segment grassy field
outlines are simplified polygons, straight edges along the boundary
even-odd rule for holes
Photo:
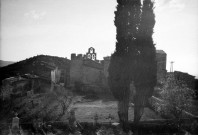
[[[110,101],[96,100],[94,101],[77,103],[72,106],[73,110],[74,108],[75,110],[76,119],[81,122],[94,122],[94,117],[97,113],[99,120],[98,118],[98,122],[109,122],[108,117],[110,113],[112,117],[113,115],[113,119],[112,122],[117,122],[119,121],[117,113],[117,102],[115,101]],[[141,119],[141,121],[151,120],[156,119],[162,119],[162,118],[149,108],[145,108],[144,111],[144,113]],[[133,113],[134,110],[132,106],[131,106],[129,110],[129,121],[133,121],[134,116]],[[65,116],[66,117],[62,117],[62,120],[65,121],[67,117]]]

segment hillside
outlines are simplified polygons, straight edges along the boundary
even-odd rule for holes
[[[41,63],[47,63],[47,64],[55,66],[61,69],[63,69],[67,71],[68,72],[70,64],[70,60],[69,60],[65,58],[55,56],[43,55],[39,55],[32,57],[12,64],[11,64],[7,66],[3,67],[0,68],[0,82],[4,79],[9,77],[14,76],[20,75],[28,73],[33,73],[39,76],[43,74],[46,75],[46,73],[49,78],[50,76],[50,69],[45,67],[46,66]]]
[[[2,67],[15,63],[11,61],[6,61],[0,60],[0,67]]]

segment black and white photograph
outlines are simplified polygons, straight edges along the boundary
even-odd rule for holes
[[[198,0],[0,0],[0,135],[196,135],[198,131]]]

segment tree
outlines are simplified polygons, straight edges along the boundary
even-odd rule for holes
[[[194,98],[195,94],[194,90],[191,89],[187,87],[187,85],[183,82],[179,81],[175,79],[174,74],[173,74],[169,76],[162,89],[162,92],[160,93],[162,100],[164,100],[165,101],[161,104],[158,104],[159,111],[162,112],[166,113],[168,115],[173,115],[176,119],[178,125],[180,128],[180,120],[183,116],[182,115],[184,110],[188,110],[189,107],[192,106],[192,99]]]
[[[65,115],[66,112],[70,106],[72,102],[72,97],[70,97],[66,95],[63,95],[58,97],[57,95],[57,100],[61,107],[62,111],[60,115],[62,116]]]
[[[150,0],[144,0],[143,3],[141,18],[139,28],[137,40],[136,39],[137,44],[136,49],[138,50],[138,54],[136,56],[136,62],[137,62],[134,76],[134,80],[136,91],[136,93],[134,99],[134,123],[137,125],[143,113],[144,107],[149,97],[151,97],[155,87],[157,80],[156,74],[157,74],[156,53],[156,49],[152,39],[154,24],[155,26],[155,16],[153,10],[153,5],[154,3]]]
[[[114,22],[117,29],[117,33],[116,38],[117,39],[115,52],[112,54],[109,69],[109,76],[108,80],[110,88],[114,96],[118,101],[118,114],[120,121],[121,124],[124,130],[127,131],[128,115],[129,100],[131,76],[132,76],[134,70],[133,69],[135,61],[136,50],[134,49],[136,45],[135,46],[135,41],[136,39],[140,17],[140,8],[141,4],[140,0],[117,0],[118,5],[117,6],[117,11],[115,11],[115,20]]]
[[[55,104],[54,104],[56,101],[55,94],[52,92],[47,93],[38,95],[34,95],[30,97],[24,97],[22,102],[16,106],[20,106],[20,110],[19,111],[21,112],[20,116],[21,114],[24,118],[23,121],[25,122],[30,120],[31,119],[35,119],[36,117],[41,118],[45,121],[49,121],[57,119],[57,110],[58,106]]]
[[[118,101],[118,114],[120,122],[124,130],[127,130],[127,127],[126,127],[128,120],[128,108],[130,91],[129,88],[129,76],[127,73],[127,66],[124,62],[121,57],[118,57],[114,55],[112,55],[111,62],[109,69],[109,80],[110,88],[114,96]],[[126,68],[122,68],[122,66],[124,67]]]
[[[23,102],[22,102],[17,106],[21,106],[20,110],[26,118],[26,119],[23,120],[29,120],[30,118],[34,118],[35,116],[41,118],[45,121],[52,121],[60,119],[63,115],[65,115],[72,103],[73,99],[72,95],[62,86],[55,86],[53,91],[52,92],[44,93],[46,94],[35,95],[31,97],[24,97]]]
[[[135,110],[134,112],[135,116],[134,120],[137,125],[140,119],[143,112],[143,108],[147,100],[152,94],[154,87],[156,83],[156,74],[155,47],[152,39],[153,29],[155,22],[153,10],[153,2],[150,0],[144,0],[142,8],[140,0],[117,0],[117,11],[115,11],[115,25],[117,29],[117,33],[116,38],[117,39],[115,52],[112,54],[109,69],[109,85],[112,92],[114,96],[118,101],[118,113],[120,121],[125,131],[128,120],[128,113],[130,89],[130,84],[133,80],[136,90],[135,99]]]
[[[71,92],[68,92],[70,91],[61,86],[55,86],[54,93],[55,100],[56,100],[61,109],[61,111],[60,116],[61,116],[65,115],[69,108],[73,103],[73,99],[74,99]]]

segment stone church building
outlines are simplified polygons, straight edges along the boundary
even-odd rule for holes
[[[90,47],[87,53],[83,55],[84,54],[77,54],[73,53],[71,54],[70,69],[70,85],[74,88],[76,83],[81,84],[81,86],[83,91],[86,91],[90,89],[96,91],[100,91],[107,90],[108,88],[107,80],[108,76],[108,69],[110,61],[110,57],[104,57],[104,59],[102,60],[97,60],[97,53],[96,53],[94,48],[92,47]],[[166,77],[166,53],[162,50],[158,50],[156,51],[157,67],[157,79],[159,82],[163,81]]]
[[[94,48],[92,47],[90,47],[85,55],[79,54],[77,55],[73,53],[72,55],[71,53],[70,70],[70,82],[71,86],[73,86],[77,83],[80,83],[82,87],[82,89],[86,91],[88,89],[93,89],[96,91],[100,91],[106,87],[107,87],[107,79],[105,73],[105,67],[108,67],[109,62],[104,62],[105,60],[100,61],[98,60],[97,59],[97,55]]]

